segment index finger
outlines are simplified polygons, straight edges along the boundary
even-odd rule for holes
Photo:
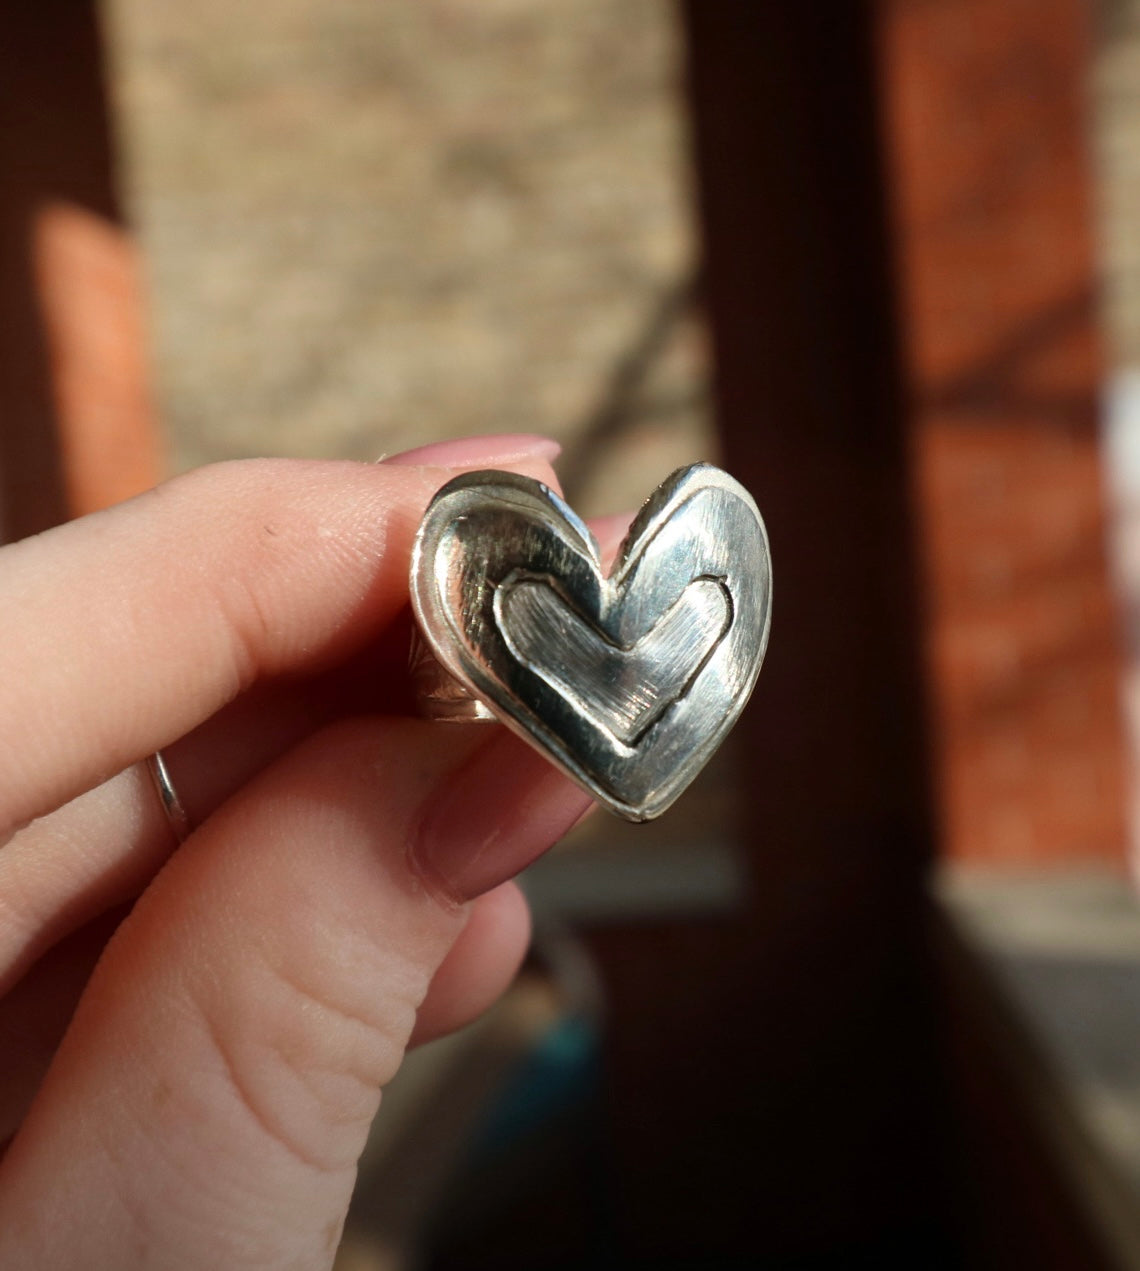
[[[449,473],[442,469],[335,462],[250,459],[199,469],[124,504],[4,549],[0,556],[0,608],[5,630],[0,650],[0,842],[7,833],[100,782],[192,729],[261,676],[314,670],[345,656],[375,636],[406,601],[409,548],[426,503]],[[513,468],[550,480],[551,472],[544,458],[521,459],[516,445]]]

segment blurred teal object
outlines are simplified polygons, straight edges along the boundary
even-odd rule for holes
[[[583,1014],[571,1014],[560,1020],[542,1036],[535,1047],[520,1060],[474,1130],[466,1164],[473,1165],[505,1154],[571,1109],[588,1103],[599,1088],[601,1033],[595,1020]]]

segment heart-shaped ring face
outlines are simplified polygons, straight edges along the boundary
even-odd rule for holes
[[[770,620],[771,570],[766,532],[754,500],[738,482],[711,465],[694,465],[671,475],[640,509],[608,578],[603,575],[596,542],[587,527],[556,494],[538,481],[489,470],[461,475],[440,489],[429,506],[416,540],[411,573],[411,599],[425,640],[443,667],[495,713],[613,811],[636,822],[658,816],[689,785],[734,724],[752,691],[766,648]]]

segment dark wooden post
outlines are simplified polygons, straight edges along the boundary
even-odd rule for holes
[[[653,1266],[672,1257],[910,1256],[910,1265],[935,1266],[944,1241],[938,1132],[939,1090],[920,940],[921,881],[931,846],[904,430],[880,167],[869,15],[863,5],[708,4],[686,6],[706,289],[716,352],[716,402],[729,468],[754,490],[770,527],[775,574],[773,634],[767,666],[741,730],[745,831],[753,878],[749,910],[736,924],[642,928],[596,937],[613,998],[612,1111],[619,1125],[615,1171],[622,1251]]]

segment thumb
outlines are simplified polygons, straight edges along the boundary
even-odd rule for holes
[[[0,1266],[17,1267],[324,1267],[331,1264],[379,1088],[394,1075],[434,973],[464,926],[468,908],[419,882],[408,845],[430,852],[440,795],[469,799],[473,824],[490,825],[496,808],[504,814],[490,844],[469,843],[497,862],[496,876],[480,874],[480,887],[502,881],[582,815],[586,797],[547,767],[498,761],[492,782],[482,776],[481,754],[502,747],[498,729],[381,718],[350,722],[316,735],[261,774],[196,831],[145,893],[106,949],[30,1114],[0,1168]]]

